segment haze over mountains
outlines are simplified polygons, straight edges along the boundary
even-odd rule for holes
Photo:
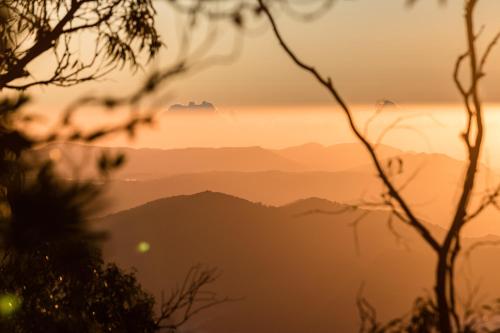
[[[129,162],[105,186],[105,196],[110,206],[93,223],[96,228],[109,231],[110,238],[104,245],[105,258],[125,268],[137,268],[139,281],[157,296],[176,286],[192,265],[201,264],[220,268],[223,273],[212,289],[222,295],[242,299],[209,311],[189,323],[184,332],[239,332],[243,333],[308,332],[349,332],[357,330],[356,296],[364,283],[364,295],[373,303],[382,320],[407,312],[415,296],[431,292],[433,254],[412,229],[399,223],[394,223],[397,236],[388,229],[389,212],[365,204],[378,200],[383,189],[362,147],[352,144],[325,147],[314,143],[278,150],[271,150],[258,147],[228,148],[195,148],[170,150],[105,148],[106,153],[124,152]],[[419,215],[426,218],[427,224],[436,237],[442,237],[442,226],[446,226],[460,186],[464,163],[444,155],[404,152],[382,145],[379,149],[386,170]],[[491,263],[500,252],[495,246],[477,249],[470,261],[460,263],[459,289],[467,296],[466,283],[479,281],[491,295],[499,294],[500,288],[496,282],[500,277]],[[93,166],[103,148],[61,144],[44,148],[40,152],[44,154],[64,159],[87,161],[79,176],[84,178],[93,176]],[[497,214],[487,210],[468,230],[468,236],[495,233]],[[480,170],[478,192],[499,180],[494,173],[483,166]],[[477,241],[498,241],[498,236],[464,240],[464,249]],[[142,254],[136,250],[140,241],[150,244],[150,251]],[[69,163],[63,170],[72,179]]]
[[[360,166],[364,166],[369,162],[367,153],[365,148],[358,144],[347,143],[345,144],[338,144],[330,146],[325,146],[315,143],[308,143],[303,145],[277,150],[272,150],[277,154],[297,163],[303,166],[305,171],[327,171],[332,172],[349,170]],[[380,158],[384,159],[402,154],[402,151],[385,145],[380,145],[377,149]]]
[[[102,152],[113,153],[121,152],[127,156],[127,164],[113,175],[114,179],[128,179],[141,180],[156,179],[171,175],[215,171],[226,171],[253,172],[274,170],[299,172],[312,171],[328,171],[332,172],[350,169],[367,163],[367,155],[361,146],[354,144],[343,144],[327,147],[317,144],[310,144],[278,150],[272,150],[259,147],[190,148],[165,150],[157,149],[107,148],[72,144],[54,144],[39,150],[44,155],[48,155],[53,148],[61,151],[62,172],[70,178],[75,164],[80,167],[80,176],[85,177],[95,176],[95,162]],[[381,157],[385,158],[399,154],[402,151],[386,146],[380,146],[378,150]]]
[[[106,148],[78,145],[59,144],[47,147],[41,150],[41,154],[49,154],[54,148],[62,152],[61,172],[71,178],[75,163],[79,168],[79,175],[84,178],[91,178],[96,176],[95,163],[103,152],[110,154],[124,153],[127,160],[125,166],[112,175],[114,179],[141,180],[156,179],[171,175],[222,170],[255,171],[280,170],[287,171],[299,171],[303,169],[301,165],[263,148],[257,147],[227,148],[193,148],[168,150],[150,149]]]
[[[266,333],[285,332],[294,333],[351,332],[357,330],[356,294],[364,283],[363,294],[373,303],[382,319],[405,314],[415,296],[431,292],[433,254],[407,226],[394,224],[401,239],[396,238],[387,228],[388,216],[386,212],[354,209],[320,199],[308,199],[280,207],[271,207],[219,193],[205,192],[193,195],[165,198],[97,220],[95,226],[110,231],[111,239],[105,243],[104,252],[107,259],[118,262],[121,267],[137,267],[139,279],[147,289],[158,295],[164,290],[174,287],[192,265],[201,264],[220,268],[222,274],[212,289],[221,295],[243,299],[219,307],[202,314],[186,327],[186,332],[261,332]],[[460,264],[460,275],[475,283],[481,277],[481,285],[492,295],[498,294],[500,288],[496,282],[500,276],[491,263],[500,253],[497,247],[485,247],[474,251],[471,261]],[[140,253],[136,250],[138,242],[149,242],[151,249],[146,253]],[[357,249],[352,222],[365,213],[367,217],[357,225]],[[459,278],[459,286],[467,297],[463,279]],[[305,213],[318,209],[332,214]],[[463,245],[466,249],[474,240],[466,240]],[[442,231],[438,228],[431,227],[437,235]]]
[[[327,147],[316,144],[310,144],[278,150],[271,150],[258,147],[224,148],[196,148],[165,150],[154,149],[106,148],[62,144],[42,149],[42,154],[49,154],[54,149],[61,151],[63,171],[70,178],[95,176],[95,162],[103,151],[110,153],[124,152],[128,161],[124,167],[112,175],[112,181],[107,184],[105,197],[108,205],[99,215],[104,215],[137,206],[156,199],[181,194],[192,194],[208,190],[225,193],[256,202],[273,205],[283,205],[299,199],[318,197],[341,203],[362,205],[379,202],[383,188],[362,146],[355,144],[344,144]],[[436,225],[446,226],[452,218],[451,214],[458,198],[465,163],[440,154],[404,152],[387,146],[380,146],[378,150],[386,169],[396,185],[402,188],[403,195],[421,217]],[[500,234],[500,225],[497,221],[496,209],[489,209],[467,228],[466,232],[472,236],[492,234]],[[496,173],[483,166],[480,171],[473,202],[478,205],[485,192],[500,181]],[[76,177],[72,175],[74,165],[79,165],[79,173]]]

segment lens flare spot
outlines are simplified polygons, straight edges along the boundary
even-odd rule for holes
[[[13,294],[2,294],[4,295],[0,295],[0,316],[5,317],[5,316],[9,316],[11,315],[18,310],[21,304],[21,301],[19,297]]]
[[[55,149],[51,149],[49,153],[49,156],[52,161],[56,162],[60,160],[62,156],[60,149],[54,148]]]
[[[12,213],[11,210],[10,206],[8,203],[4,202],[0,202],[0,217],[6,218],[10,218]]]
[[[145,253],[149,251],[151,247],[149,243],[144,241],[141,241],[137,246],[137,251],[140,253]]]

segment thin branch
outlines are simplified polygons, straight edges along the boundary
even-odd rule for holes
[[[498,32],[490,42],[488,45],[486,50],[484,54],[481,59],[479,66],[479,75],[483,75],[483,71],[487,61],[492,51],[498,42],[500,38],[500,32]]]
[[[177,330],[189,320],[201,312],[208,309],[228,302],[237,301],[237,299],[231,299],[227,297],[222,298],[218,298],[215,292],[204,290],[210,285],[214,283],[219,277],[216,269],[204,269],[199,265],[191,268],[185,278],[181,286],[173,291],[169,299],[165,301],[163,295],[159,315],[155,322],[157,329]]]
[[[374,148],[357,127],[355,123],[351,112],[348,106],[333,85],[331,78],[322,76],[315,68],[302,61],[292,50],[284,40],[270,11],[263,0],[258,0],[263,11],[271,24],[274,33],[278,40],[281,47],[285,51],[295,64],[315,77],[318,82],[327,90],[342,109],[348,120],[351,129],[367,150],[377,170],[379,177],[387,188],[390,196],[394,198],[404,213],[408,218],[412,226],[421,234],[424,239],[435,251],[439,251],[439,244],[430,232],[419,220],[396,189],[385,173],[382,167]]]

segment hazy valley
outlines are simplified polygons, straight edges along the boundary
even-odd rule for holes
[[[362,147],[357,144],[341,144],[328,147],[315,143],[278,150],[270,150],[258,147],[226,148],[196,148],[165,150],[154,149],[102,148],[77,145],[54,145],[41,150],[47,156],[52,149],[61,150],[59,167],[66,177],[84,179],[96,176],[95,163],[103,151],[109,154],[124,153],[126,157],[125,166],[111,176],[105,187],[104,201],[106,205],[100,216],[137,206],[159,198],[184,194],[192,194],[208,190],[225,193],[252,201],[272,205],[283,205],[294,201],[311,197],[317,197],[340,203],[376,209],[381,200],[383,188]],[[454,206],[457,202],[465,163],[442,154],[433,154],[405,152],[386,146],[380,146],[378,150],[390,177],[401,189],[402,194],[422,217],[429,223],[445,227],[450,223]],[[500,224],[496,222],[496,209],[490,207],[472,224],[466,227],[466,233],[471,236],[494,234],[500,235]],[[481,166],[477,181],[477,187],[472,198],[474,204],[479,205],[483,195],[492,189],[499,179],[497,171]]]
[[[326,147],[315,143],[281,150],[269,150],[257,147],[242,148],[158,150],[148,149],[107,149],[108,153],[122,151],[129,161],[104,187],[107,207],[94,222],[96,228],[109,231],[110,239],[104,243],[105,258],[122,266],[136,268],[140,283],[157,296],[175,286],[192,265],[200,264],[219,268],[222,273],[213,290],[238,300],[209,311],[186,327],[186,331],[227,332],[313,332],[354,331],[358,324],[355,303],[358,292],[363,284],[363,293],[376,307],[381,318],[386,319],[408,307],[415,295],[432,292],[432,269],[428,264],[434,256],[413,231],[370,203],[379,200],[381,187],[359,146],[350,144]],[[387,147],[380,148],[388,162],[392,156],[394,177],[401,185],[408,184],[403,193],[417,204],[417,211],[428,216],[429,229],[439,238],[444,233],[438,225],[448,223],[446,207],[450,207],[464,163],[442,155],[403,152]],[[462,262],[460,268],[465,277],[458,282],[466,295],[468,281],[481,281],[481,288],[500,291],[495,282],[498,276],[487,262],[500,253],[498,249],[486,247],[476,250],[470,261]],[[89,167],[98,158],[100,149],[93,147],[57,145],[66,158],[74,159],[85,157]],[[471,235],[492,233],[496,219],[486,212],[472,229]],[[480,239],[467,239],[464,248],[480,240],[496,241],[497,237],[490,236]],[[146,241],[152,248],[146,253],[137,252],[137,245]],[[484,179],[495,180],[496,174],[483,168]]]
[[[395,234],[389,230],[387,214],[383,212],[358,210],[319,199],[308,199],[280,207],[266,206],[212,191],[162,199],[94,221],[99,229],[109,230],[110,238],[104,245],[104,257],[125,267],[135,267],[140,281],[157,296],[175,287],[192,265],[202,264],[220,269],[221,275],[210,291],[239,300],[212,309],[189,323],[185,331],[221,332],[355,332],[359,324],[355,302],[361,287],[364,295],[377,309],[380,319],[388,319],[407,312],[415,294],[423,294],[432,292],[432,268],[427,264],[434,259],[434,255],[409,227],[394,223]],[[466,297],[470,281],[480,282],[481,290],[500,292],[497,282],[500,276],[491,261],[500,254],[500,248],[484,247],[474,251],[469,261],[461,262],[459,266],[461,277],[457,282]],[[137,245],[145,240],[151,247],[147,253],[137,252]],[[464,248],[479,240],[465,240]],[[364,219],[358,221],[356,228],[351,224],[368,212]],[[438,235],[442,229],[430,227]]]

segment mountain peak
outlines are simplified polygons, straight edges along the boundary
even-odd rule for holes
[[[318,212],[326,212],[331,213],[340,212],[344,212],[346,208],[350,208],[349,206],[343,205],[323,198],[315,197],[310,197],[308,198],[300,199],[293,202],[283,206],[279,209],[285,210],[288,214],[297,215],[306,214],[313,211]]]

